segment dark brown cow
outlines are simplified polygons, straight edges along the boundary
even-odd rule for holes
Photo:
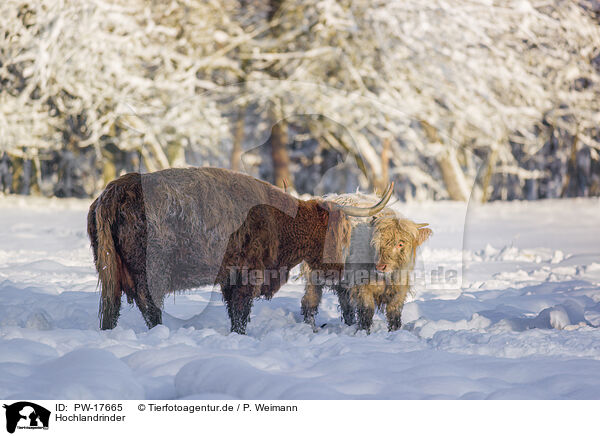
[[[147,174],[130,173],[112,181],[92,204],[88,214],[88,229],[101,288],[100,315],[102,329],[115,328],[119,316],[122,292],[139,307],[149,329],[162,322],[161,309],[165,294],[212,284],[220,285],[231,321],[231,331],[244,334],[254,298],[261,296],[269,298],[286,282],[291,268],[304,260],[312,269],[339,270],[343,267],[343,250],[348,246],[350,233],[349,216],[371,216],[383,208],[391,196],[391,186],[378,204],[370,207],[343,206],[323,200],[301,201],[267,183],[237,172],[215,168],[167,169]]]

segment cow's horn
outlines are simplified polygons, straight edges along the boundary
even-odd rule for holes
[[[429,226],[429,224],[427,223],[422,223],[420,224],[416,224],[416,226],[418,229]]]
[[[373,206],[369,207],[361,207],[345,205],[339,207],[344,213],[350,216],[361,217],[366,217],[374,215],[381,211],[386,205],[391,197],[393,192],[394,182],[392,182],[388,187],[379,202]]]

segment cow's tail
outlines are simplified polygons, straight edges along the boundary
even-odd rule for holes
[[[130,277],[115,246],[112,229],[118,212],[119,201],[115,198],[113,190],[107,189],[92,205],[88,214],[88,232],[94,253],[94,258],[99,277],[99,283],[101,290],[99,309],[100,329],[111,329],[116,326],[119,315],[121,303],[121,297],[125,283],[131,281]]]

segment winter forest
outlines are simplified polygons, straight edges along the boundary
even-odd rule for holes
[[[592,402],[544,402],[539,415],[519,401],[511,411],[491,402],[489,418],[469,404],[462,415],[447,404],[422,406],[422,419],[410,410],[415,402],[346,402],[338,411],[322,404],[301,404],[298,414],[152,414],[137,407],[153,400],[191,404],[313,399],[390,400],[437,399],[600,399],[600,0],[0,0],[0,397],[7,408],[0,421],[24,400],[136,400],[127,422],[136,433],[165,435],[176,432],[175,422],[206,433],[214,427],[219,433],[305,434],[309,425],[324,434],[386,434],[390,433],[506,435],[518,428],[522,434],[590,434],[598,429]],[[115,428],[51,421],[55,434],[123,434]],[[339,272],[327,285],[313,282],[308,272]],[[33,412],[23,407],[14,424],[33,421]],[[343,282],[346,273],[367,273],[363,282]],[[464,430],[481,418],[473,433]]]
[[[394,179],[396,196],[403,200],[447,199],[480,201],[600,196],[600,3],[594,0],[458,0],[450,1],[326,0],[291,1],[279,0],[85,0],[0,1],[0,191],[15,194],[88,198],[100,192],[107,182],[128,171],[146,172],[176,166],[216,166],[241,170],[283,187],[284,180],[300,194],[379,190]]]

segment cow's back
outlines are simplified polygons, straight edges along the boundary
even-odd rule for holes
[[[166,274],[172,278],[169,291],[190,288],[214,283],[222,263],[230,237],[244,222],[250,210],[259,204],[273,206],[291,216],[295,216],[297,209],[297,201],[274,186],[246,175],[228,170],[215,168],[182,168],[161,171],[142,175],[142,186],[148,233],[147,256],[149,283],[164,283],[164,280],[152,280],[151,274]],[[150,289],[152,294],[166,291]]]

